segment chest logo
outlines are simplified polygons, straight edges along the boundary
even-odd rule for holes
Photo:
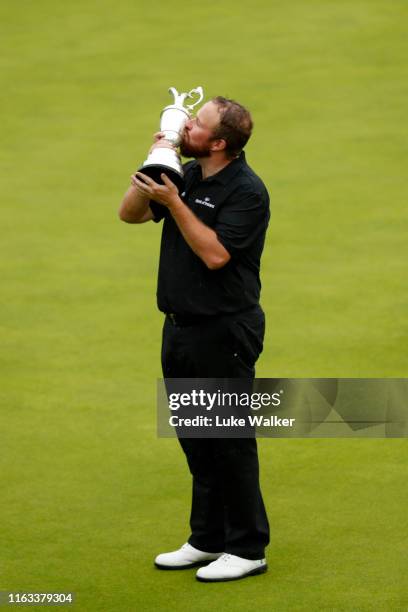
[[[213,209],[214,207],[215,209],[215,204],[211,203],[210,198],[208,197],[206,197],[203,199],[196,198],[195,201],[196,204],[200,204],[208,207]]]

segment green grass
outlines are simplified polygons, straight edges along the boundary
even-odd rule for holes
[[[267,315],[267,336],[257,375],[264,377],[406,377],[407,145],[406,99],[407,5],[401,0],[310,0],[204,3],[128,1],[6,2],[0,4],[1,144],[1,219],[0,268],[2,281],[0,377],[1,419],[1,509],[0,590],[74,590],[77,594],[76,611],[207,610],[211,607],[243,612],[256,606],[273,610],[406,610],[406,440],[261,440],[262,484],[272,526],[268,574],[232,584],[207,585],[194,582],[194,572],[160,573],[150,565],[156,553],[179,546],[186,538],[190,481],[182,454],[175,441],[155,438],[155,381],[160,375],[159,357],[161,316],[155,309],[155,288],[160,228],[152,224],[139,228],[119,223],[116,212],[131,172],[144,160],[170,85],[186,90],[202,84],[207,96],[222,94],[237,98],[252,110],[256,127],[246,155],[271,190],[272,219],[263,261],[263,305]]]

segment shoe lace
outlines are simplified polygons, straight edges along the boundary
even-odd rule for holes
[[[224,562],[228,562],[231,557],[231,555],[227,553],[225,553],[219,558]]]

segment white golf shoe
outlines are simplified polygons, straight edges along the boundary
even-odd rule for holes
[[[224,554],[208,565],[199,569],[196,575],[197,580],[204,582],[217,582],[235,580],[249,576],[266,572],[267,568],[266,559],[254,560],[245,559],[231,554]]]
[[[171,570],[178,570],[191,568],[215,560],[223,554],[222,552],[216,553],[210,553],[198,550],[186,542],[180,549],[172,552],[160,554],[156,557],[155,562],[156,567],[160,569]]]

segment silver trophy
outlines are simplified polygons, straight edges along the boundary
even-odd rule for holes
[[[179,146],[186,122],[191,118],[190,111],[201,102],[204,96],[202,87],[200,86],[187,93],[179,93],[174,87],[170,87],[169,91],[174,97],[174,103],[165,107],[161,114],[160,131],[164,133],[164,138],[171,143],[175,148]],[[143,165],[139,170],[152,178],[159,183],[163,183],[160,177],[161,173],[165,173],[180,189],[183,185],[183,171],[180,156],[174,148],[161,147],[152,150]],[[197,100],[192,104],[184,106],[185,99],[192,99],[197,95]]]

